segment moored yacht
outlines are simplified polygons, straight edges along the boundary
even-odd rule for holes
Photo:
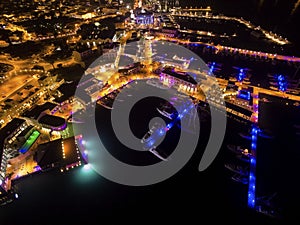
[[[232,180],[243,184],[248,184],[248,178],[239,174],[234,174],[231,178]]]
[[[248,169],[239,165],[231,164],[232,163],[228,163],[224,165],[225,167],[226,168],[231,171],[238,174],[245,176],[247,176],[249,173]]]
[[[149,151],[150,152],[160,159],[164,161],[167,161],[167,158],[163,157],[158,151],[156,146],[154,146],[150,148]]]
[[[244,149],[240,146],[232,145],[228,144],[230,145],[227,145],[227,148],[233,152],[239,154],[249,155],[250,154],[248,149]]]
[[[158,107],[156,108],[159,113],[165,117],[171,120],[175,119],[177,117],[176,114],[176,110],[173,110],[172,107],[166,104],[161,107]]]

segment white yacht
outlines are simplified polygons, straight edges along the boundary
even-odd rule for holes
[[[149,151],[153,154],[160,159],[164,161],[167,161],[167,158],[164,157],[159,154],[156,148],[156,146],[154,146],[150,148]]]
[[[248,184],[248,178],[239,174],[235,174],[230,178],[233,180],[240,183],[244,184]]]
[[[250,134],[241,132],[238,134],[243,138],[250,140],[252,139],[252,136]]]
[[[171,120],[173,119],[172,115],[173,117],[173,113],[170,113],[165,110],[162,110],[158,108],[157,107],[157,111],[162,115],[170,119]]]
[[[153,133],[158,129],[161,128],[161,124],[157,123],[154,123],[152,127],[151,127],[149,131],[146,132],[146,133],[141,140],[141,143],[145,143],[149,141],[151,138],[150,138]]]
[[[172,120],[176,118],[176,113],[175,113],[176,111],[173,112],[172,108],[170,107],[172,106],[164,105],[161,107],[156,108],[159,113],[164,116],[170,119],[171,120]]]
[[[228,144],[230,145],[227,145],[227,148],[233,152],[239,154],[244,154],[246,156],[250,154],[248,149],[245,149],[240,146],[232,145]]]
[[[228,164],[223,165],[226,166],[224,167],[231,171],[237,174],[239,174],[243,176],[248,176],[249,172],[247,169],[248,168],[242,167],[243,166],[228,163]]]

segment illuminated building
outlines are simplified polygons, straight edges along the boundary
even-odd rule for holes
[[[158,30],[154,30],[155,35],[161,35],[159,36],[169,37],[174,38],[172,37],[177,37],[178,33],[178,29],[173,27],[163,27],[162,29]]]
[[[17,149],[11,144],[16,140],[16,137],[25,129],[27,125],[25,120],[17,118],[15,118],[0,130],[0,183],[0,190],[1,194],[6,192],[8,188],[6,182],[6,170],[8,162],[8,160],[18,155]]]
[[[131,64],[123,68],[120,68],[118,71],[118,72],[123,74],[126,75],[134,73],[137,73],[139,70],[141,66],[140,62],[136,62],[136,63]]]
[[[82,19],[86,20],[91,19],[97,15],[93,12],[89,12],[87,13],[82,13],[74,14],[73,17],[77,19]]]
[[[79,85],[78,85],[76,90],[78,99],[77,100],[85,107],[96,101],[98,97],[99,89],[100,91],[103,86],[103,82],[100,80],[99,80],[91,74],[87,74],[89,75],[85,75],[81,80]]]
[[[57,79],[57,75],[51,76],[45,76],[47,75],[40,77],[38,80],[40,86],[46,86],[54,83]]]
[[[45,128],[50,129],[54,131],[59,131],[64,130],[67,126],[66,120],[60,117],[46,114],[44,115],[42,115],[38,120],[39,123]]]
[[[160,5],[161,3],[162,9],[165,11],[169,11],[167,10],[175,7],[178,7],[179,5],[179,1],[177,0],[160,0]]]
[[[85,59],[89,57],[94,53],[92,49],[87,47],[85,50],[81,49],[76,51],[73,51],[73,55],[76,61],[79,62],[80,62]]]
[[[25,117],[32,119],[37,120],[42,113],[51,113],[51,112],[56,110],[57,106],[57,105],[51,102],[45,102],[44,104],[40,105],[36,105],[31,109],[23,113],[22,116]]]
[[[34,155],[34,159],[43,171],[54,169],[60,169],[62,172],[81,165],[82,157],[80,152],[76,143],[75,137],[71,137],[66,139],[60,139],[42,144],[38,148],[36,154]]]
[[[197,89],[197,83],[195,79],[187,73],[179,71],[177,71],[173,68],[167,68],[163,70],[160,75],[160,79],[163,83],[167,83],[171,86],[174,86],[179,88],[185,91],[190,92],[195,92]]]
[[[154,16],[152,12],[144,10],[143,8],[142,10],[137,12],[135,16],[136,23],[138,24],[142,24],[146,25],[153,24],[154,22]]]

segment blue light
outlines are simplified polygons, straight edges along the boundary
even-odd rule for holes
[[[248,207],[253,208],[255,208],[255,199],[256,179],[255,175],[256,165],[256,161],[255,157],[251,157],[250,160],[250,170],[249,177],[248,196]],[[252,152],[254,151],[255,153],[256,149],[257,140],[257,136],[259,129],[255,126],[253,126],[251,132],[252,137],[251,140],[251,144]]]
[[[246,100],[250,101],[251,97],[251,95],[250,91],[243,90],[239,90],[238,95],[238,97],[243,99]]]
[[[279,90],[283,92],[287,90],[287,82],[284,76],[280,74],[280,75],[277,76],[278,88]]]
[[[214,73],[216,63],[214,62],[213,61],[210,65],[208,73],[209,75],[213,74],[213,71]]]
[[[89,170],[91,168],[90,164],[86,164],[82,167],[86,170]]]
[[[239,83],[240,82],[244,79],[246,75],[244,69],[240,69],[238,75],[237,80],[238,78]]]
[[[149,143],[148,141],[148,146],[153,146],[154,142],[152,139]]]
[[[162,128],[159,132],[160,135],[163,135],[164,133],[163,129]]]

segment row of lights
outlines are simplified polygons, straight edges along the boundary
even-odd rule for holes
[[[250,156],[250,169],[249,178],[248,197],[248,205],[250,208],[254,208],[255,206],[255,199],[256,192],[255,194],[256,186],[256,178],[255,174],[256,166],[256,155],[255,153],[253,158],[253,156]],[[257,137],[258,133],[258,128],[254,125],[251,131],[251,148],[252,152],[256,152]]]
[[[268,38],[274,42],[281,45],[289,44],[289,42],[285,37],[285,39],[280,36],[277,35],[262,29],[260,27],[256,27],[255,30],[259,30]],[[219,16],[210,16],[212,15],[198,16],[198,15],[195,17],[201,17],[214,19],[218,19],[233,20],[238,21],[238,22],[243,24],[247,27],[251,29],[255,28],[253,27],[255,26],[251,24],[250,21],[247,21],[243,19],[235,18],[237,17]],[[184,14],[182,15],[189,16],[188,14]],[[196,16],[192,15],[190,16],[194,16],[194,17]],[[178,14],[181,15],[183,14]]]

